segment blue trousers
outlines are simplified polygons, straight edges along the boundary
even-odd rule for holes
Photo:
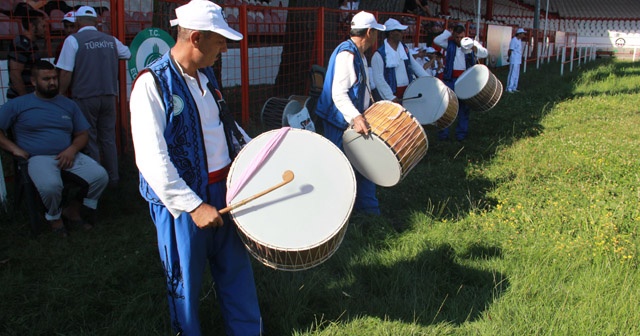
[[[224,225],[220,227],[199,229],[192,220],[189,213],[183,213],[175,219],[163,205],[150,204],[151,216],[157,229],[158,247],[165,274],[172,327],[176,333],[185,336],[201,336],[198,310],[204,269],[207,261],[215,284],[216,295],[219,301],[225,324],[226,335],[259,335],[262,331],[261,318],[252,270],[248,254],[237,233],[235,226],[227,215],[224,219]],[[208,185],[208,192],[212,197],[212,204],[219,209],[224,207],[226,190],[225,181]]]
[[[470,110],[469,106],[459,100],[459,107],[457,116],[456,137],[457,140],[463,140],[467,137],[468,131],[469,120]],[[445,128],[438,132],[438,140],[445,140],[449,138],[449,128]],[[443,81],[452,91],[455,87],[455,80],[451,81]]]
[[[354,206],[354,210],[371,214],[380,215],[379,203],[376,194],[376,185],[358,172],[356,169],[355,172],[357,192]],[[324,136],[336,145],[340,150],[344,152],[342,135],[345,131],[334,126],[334,125],[323,120],[324,132]]]

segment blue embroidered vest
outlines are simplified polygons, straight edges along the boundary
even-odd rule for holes
[[[340,129],[345,130],[349,125],[344,119],[343,115],[339,111],[335,105],[332,96],[332,85],[335,73],[335,60],[338,54],[343,51],[351,52],[354,56],[354,67],[357,78],[356,84],[349,89],[348,94],[355,107],[362,112],[364,108],[364,98],[365,94],[367,77],[364,63],[356,46],[351,39],[341,43],[334,51],[331,56],[326,73],[322,91],[316,109],[316,115]]]
[[[181,177],[194,192],[205,202],[209,202],[206,188],[208,181],[208,167],[200,117],[196,104],[180,71],[168,53],[140,72],[139,77],[143,72],[151,71],[155,78],[166,112],[166,127],[164,131],[164,137],[167,144],[169,157]],[[139,188],[142,197],[149,202],[157,204],[163,204],[158,197],[141,174]],[[215,89],[219,88],[212,69],[210,68],[199,69],[208,79]]]
[[[449,40],[446,52],[445,67],[443,75],[443,81],[452,81],[454,61],[457,50],[457,45],[453,40]],[[466,70],[476,64],[476,59],[475,54],[473,51],[465,55],[465,62]],[[453,57],[449,56],[453,54]]]
[[[386,68],[386,55],[384,42],[381,47],[379,47],[377,51],[381,56],[383,61],[384,71],[384,76],[385,80],[389,85],[394,95],[395,95],[397,90],[396,69],[394,68]],[[411,67],[411,62],[409,58],[407,58],[404,62],[408,80],[411,82],[413,78],[414,74],[413,70]],[[409,52],[408,47],[404,43],[400,42],[399,48],[400,47],[404,48],[406,54],[409,57],[412,57]]]

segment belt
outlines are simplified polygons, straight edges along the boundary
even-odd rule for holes
[[[396,89],[396,97],[401,98],[403,97],[405,91],[408,86],[398,86]]]
[[[218,170],[211,172],[208,173],[208,184],[211,184],[219,182],[226,180],[228,174],[230,169],[231,164],[228,165]]]
[[[465,70],[453,70],[452,73],[452,78],[454,79],[459,77]]]

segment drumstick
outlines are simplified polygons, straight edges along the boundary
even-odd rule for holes
[[[403,101],[415,99],[418,99],[422,97],[422,93],[419,93],[418,96],[411,97],[400,99],[397,100],[399,101]]]
[[[220,215],[225,214],[232,210],[260,197],[265,195],[291,182],[294,178],[294,174],[291,170],[287,170],[283,172],[282,177],[283,181],[265,190],[247,198],[236,203],[228,206],[220,210],[219,211]]]

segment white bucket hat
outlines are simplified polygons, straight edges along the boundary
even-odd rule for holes
[[[385,26],[377,22],[373,14],[363,11],[361,11],[354,16],[351,21],[351,29],[359,29],[372,28],[381,31],[387,30]]]
[[[202,31],[212,31],[232,40],[238,41],[244,38],[242,34],[229,27],[223,11],[221,7],[214,3],[206,0],[193,0],[188,3],[175,9],[177,19],[170,20],[171,26],[179,25],[184,28]]]
[[[516,32],[516,35],[522,33],[526,33],[526,31],[522,28],[518,28]]]
[[[408,27],[409,26],[403,25],[398,21],[396,19],[390,18],[384,24],[386,28],[386,31],[399,30],[406,30]]]

